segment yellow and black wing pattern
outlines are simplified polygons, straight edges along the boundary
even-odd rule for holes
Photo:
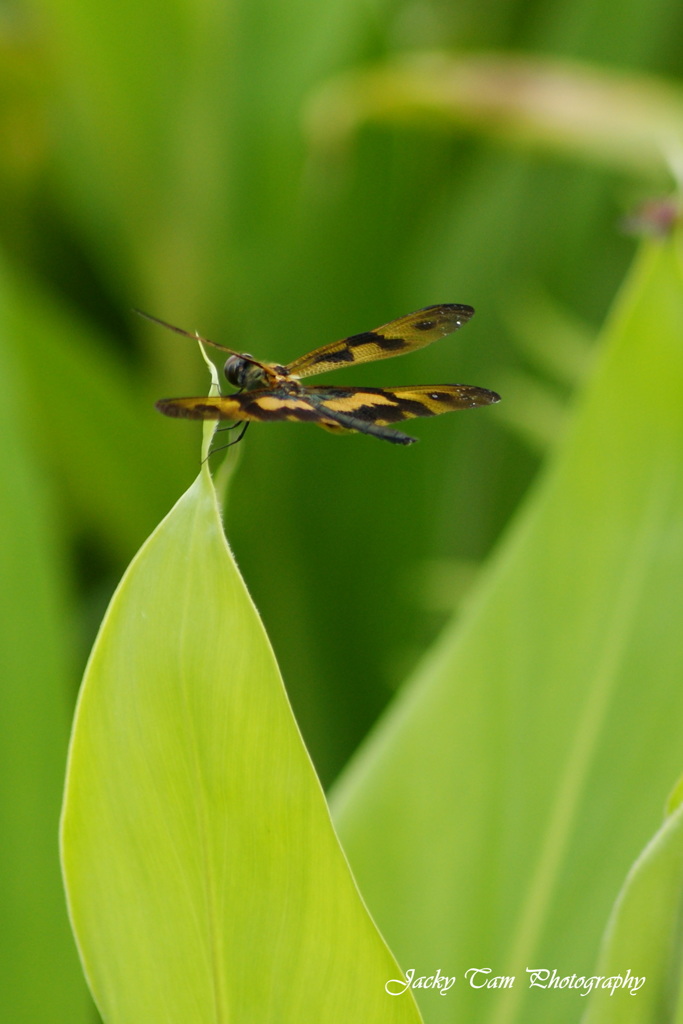
[[[442,304],[427,307],[399,318],[373,330],[352,336],[316,349],[287,365],[286,370],[289,377],[301,378],[364,362],[380,360],[416,350],[452,333],[468,321],[474,314],[474,308],[461,304]]]
[[[390,388],[356,387],[308,387],[295,392],[286,387],[275,389],[260,389],[224,397],[163,399],[157,403],[157,409],[167,415],[183,418],[243,421],[289,421],[312,422],[334,432],[350,431],[368,434],[396,444],[411,444],[417,439],[390,428],[395,424],[411,418],[432,416],[451,411],[496,403],[500,399],[496,393],[479,387],[466,385],[422,385]]]
[[[224,371],[229,382],[241,390],[229,396],[162,399],[156,403],[156,408],[167,416],[204,420],[210,419],[249,422],[288,421],[311,422],[331,431],[365,433],[396,444],[410,445],[417,439],[394,429],[395,425],[412,418],[434,416],[445,412],[496,403],[500,398],[495,392],[469,385],[402,386],[393,388],[306,386],[298,382],[302,378],[359,363],[379,360],[419,349],[457,330],[473,316],[475,310],[468,305],[450,303],[426,307],[392,321],[372,331],[354,335],[317,349],[286,365],[257,361],[250,355],[217,345],[230,353]],[[196,336],[150,316],[153,321],[189,337]]]

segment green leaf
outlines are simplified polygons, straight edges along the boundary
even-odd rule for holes
[[[615,906],[607,931],[599,962],[592,975],[607,980],[595,988],[583,1024],[657,1024],[663,1021],[680,1021],[683,1008],[680,987],[681,942],[680,937],[680,913],[683,896],[683,812],[680,808],[665,821],[631,869]],[[613,993],[607,985],[612,979]]]
[[[578,404],[567,435],[462,616],[452,624],[341,781],[335,799],[339,831],[369,907],[402,963],[424,972],[438,966],[452,974],[481,966],[518,979],[513,990],[487,993],[456,985],[446,1000],[421,995],[429,1020],[575,1021],[585,1002],[574,992],[527,990],[526,968],[558,968],[561,974],[591,974],[604,921],[628,867],[654,830],[667,793],[678,776],[683,745],[683,691],[680,685],[680,638],[683,597],[683,279],[678,243],[672,240],[645,248],[609,322],[596,368]]]
[[[363,906],[330,822],[324,798],[294,722],[270,645],[225,542],[211,479],[206,467],[136,556],[113,598],[90,659],[79,702],[71,747],[63,821],[63,862],[72,921],[90,986],[107,1022],[265,1022],[419,1021],[412,998],[391,999],[383,985],[401,973]]]

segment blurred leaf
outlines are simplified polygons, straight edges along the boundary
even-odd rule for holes
[[[547,373],[552,380],[564,386],[574,387],[584,380],[591,368],[594,344],[593,332],[567,309],[563,309],[546,294],[539,291],[524,293],[517,289],[502,306],[501,314],[509,331],[518,343],[520,349],[534,366]]]
[[[15,364],[14,340],[7,311],[7,284],[3,272],[0,281],[0,377],[4,388],[0,408],[0,622],[0,687],[2,694],[0,757],[0,903],[3,908],[3,924],[0,933],[0,979],[4,1019],[15,1024],[76,1024],[92,1020],[92,1011],[69,930],[58,866],[57,825],[68,730],[69,679],[72,635],[62,539],[57,532],[53,494],[35,465],[29,449],[18,394],[19,369]]]
[[[389,998],[384,983],[401,973],[363,906],[331,826],[323,795],[293,720],[272,651],[225,542],[209,473],[206,467],[136,556],[112,601],[89,662],[78,707],[71,748],[63,822],[63,861],[73,925],[92,990],[107,1022],[160,1021],[189,1023],[213,1020],[300,1022],[378,1021],[418,1022],[414,1000]]]
[[[663,180],[672,161],[677,164],[683,147],[683,93],[679,86],[642,75],[608,71],[568,60],[504,54],[461,55],[456,58],[441,53],[410,54],[364,71],[353,71],[327,83],[312,99],[307,118],[308,134],[316,147],[338,146],[365,121],[420,122],[451,125],[490,135],[518,146],[532,146],[614,166],[634,174]]]
[[[152,399],[132,374],[127,374],[121,360],[107,349],[106,341],[72,310],[22,275],[13,274],[7,313],[13,344],[23,368],[21,402],[43,458],[67,489],[83,523],[103,537],[116,552],[125,556],[144,537],[177,491],[183,464],[178,451],[167,444],[168,426],[154,409]],[[189,433],[177,437],[180,453],[188,452]],[[35,400],[45,389],[44,378],[49,381],[49,402]]]
[[[505,396],[505,405],[499,416],[514,431],[541,454],[552,448],[565,429],[567,417],[565,404],[553,389],[529,374],[517,373],[502,374],[498,385]]]
[[[340,782],[335,801],[339,830],[369,907],[403,963],[422,972],[446,963],[451,974],[479,965],[520,978],[514,990],[498,993],[454,987],[448,1007],[428,993],[420,997],[429,1020],[574,1021],[582,1007],[572,991],[526,992],[526,967],[557,967],[562,974],[590,973],[599,936],[621,878],[649,834],[673,777],[679,774],[683,732],[683,692],[680,686],[680,636],[683,599],[683,278],[677,241],[646,247],[610,319],[598,365],[583,394],[567,437],[465,611],[447,632]]]
[[[517,342],[518,350],[526,356],[531,365],[548,377],[547,381],[532,373],[519,371],[503,371],[497,384],[506,398],[498,415],[514,431],[541,455],[553,447],[564,432],[568,417],[567,398],[559,388],[574,388],[586,378],[593,362],[593,340],[586,327],[567,311],[560,308],[541,292],[519,289],[501,304],[501,316],[510,334]]]
[[[614,981],[615,989],[598,987],[592,994],[588,1011],[582,1019],[583,1024],[657,1024],[664,1021],[679,1021],[681,1013],[681,991],[680,966],[681,956],[680,913],[683,896],[683,811],[679,807],[665,822],[634,864],[619,895],[606,933],[600,958],[592,975]]]

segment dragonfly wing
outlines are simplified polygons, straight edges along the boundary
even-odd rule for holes
[[[428,417],[451,411],[498,403],[500,396],[493,391],[470,385],[420,385],[391,388],[327,387],[311,387],[306,389],[307,393],[328,415],[341,414],[357,420],[383,427],[416,417]]]
[[[369,434],[394,443],[411,444],[415,439],[374,422],[368,417],[358,417],[342,409],[328,409],[323,396],[309,395],[308,391],[296,394],[284,391],[258,390],[225,397],[197,397],[162,399],[156,403],[156,408],[166,416],[202,420],[258,421],[262,422],[287,421],[311,422],[333,432],[353,431]]]
[[[350,387],[341,388],[313,387],[294,392],[286,389],[261,389],[223,397],[198,397],[163,399],[156,403],[157,409],[166,415],[179,418],[269,422],[274,421],[311,422],[334,432],[350,431],[368,434],[393,443],[409,444],[417,440],[390,427],[410,418],[438,415],[445,412],[496,403],[500,397],[494,392],[470,385],[422,385],[392,388]]]
[[[443,304],[428,307],[409,314],[373,330],[352,336],[319,348],[299,358],[285,367],[289,376],[300,378],[359,363],[383,359],[416,350],[452,333],[474,316],[473,307],[460,304]]]
[[[280,390],[259,389],[228,396],[175,398],[158,400],[155,407],[166,416],[203,420],[212,419],[218,420],[277,421],[287,420],[300,421],[319,421],[322,415],[316,405],[310,402],[305,396]]]

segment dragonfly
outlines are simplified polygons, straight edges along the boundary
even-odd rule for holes
[[[318,348],[285,365],[261,360],[180,328],[141,311],[135,311],[160,326],[228,353],[223,372],[229,383],[238,390],[223,396],[166,398],[158,401],[155,407],[163,414],[172,417],[202,420],[227,420],[243,427],[237,441],[243,436],[250,422],[292,421],[313,423],[333,433],[358,432],[395,444],[408,445],[419,439],[395,429],[395,425],[416,417],[429,417],[452,411],[497,403],[501,398],[496,392],[472,385],[454,384],[387,387],[352,387],[310,386],[301,382],[304,378],[355,364],[379,360],[414,351],[452,333],[469,321],[474,314],[473,307],[462,304],[449,303],[429,306],[398,318],[373,330],[353,335]]]

